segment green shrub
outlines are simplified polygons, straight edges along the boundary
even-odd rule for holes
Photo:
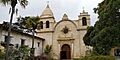
[[[75,58],[72,60],[81,60],[79,58]]]
[[[79,59],[82,60],[115,60],[115,57],[111,56],[86,56],[82,58]]]

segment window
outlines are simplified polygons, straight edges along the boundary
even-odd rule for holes
[[[15,44],[15,47],[18,48],[19,46],[19,44]]]
[[[86,17],[83,17],[82,20],[82,25],[85,26],[87,25]]]
[[[5,34],[5,41],[3,42],[7,42],[7,36]]]
[[[21,45],[24,45],[25,43],[25,39],[21,39]]]
[[[40,46],[40,42],[38,42],[38,48]]]
[[[40,24],[40,28],[43,29],[43,22],[41,20]]]
[[[46,28],[49,28],[49,21],[46,21]]]
[[[4,34],[5,38],[4,42],[7,42],[7,39],[10,39],[11,40],[12,36],[10,36],[10,38],[6,35],[5,36]]]
[[[116,56],[120,56],[120,49],[115,49],[114,52],[115,57]]]
[[[38,23],[37,29],[40,30],[41,29],[41,25],[39,24]]]

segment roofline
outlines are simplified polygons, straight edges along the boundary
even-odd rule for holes
[[[32,37],[33,37],[32,35],[25,33],[24,33],[20,31],[18,31],[14,29],[10,30],[13,32],[15,32],[26,35]],[[4,26],[3,24],[0,24],[0,28],[1,30],[6,30],[7,31],[8,30],[8,26]],[[42,38],[37,36],[33,36],[38,39],[39,39],[43,41],[44,41],[46,40]],[[3,29],[3,28],[4,28],[5,29]]]

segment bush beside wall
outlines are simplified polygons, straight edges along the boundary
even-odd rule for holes
[[[87,56],[83,57],[79,59],[73,59],[76,60],[115,60],[115,57],[111,56]]]

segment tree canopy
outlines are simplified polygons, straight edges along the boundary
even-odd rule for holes
[[[18,17],[18,18],[17,22],[13,23],[13,27],[18,30],[22,30],[23,32],[27,31],[25,32],[31,32],[31,30],[33,30],[37,29],[40,24],[39,21],[40,19],[37,15],[36,17],[32,16],[27,16],[25,17]]]
[[[97,8],[94,8],[95,14],[96,12],[99,16],[98,15],[99,20],[95,23],[94,27],[89,27],[88,31],[87,32],[83,39],[86,45],[94,46],[93,47],[94,51],[99,54],[105,55],[109,55],[111,48],[115,47],[115,46],[119,47],[120,45],[120,0],[104,0],[103,2],[99,3]]]

